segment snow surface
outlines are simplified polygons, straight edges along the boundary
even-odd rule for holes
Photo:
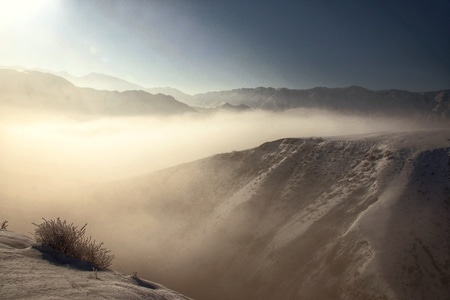
[[[0,229],[0,299],[134,299],[153,299],[157,300],[172,299],[190,299],[158,284],[135,277],[111,271],[99,271],[96,276],[93,271],[80,270],[76,263],[68,263],[71,259],[67,259],[65,263],[61,261],[61,255],[55,252],[41,250],[37,247],[33,247],[34,241],[30,238],[21,234]]]

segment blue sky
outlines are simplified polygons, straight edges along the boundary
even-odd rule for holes
[[[191,93],[246,87],[268,86],[304,89],[318,86],[339,87],[358,85],[375,90],[392,88],[420,91],[450,88],[450,2],[446,0],[420,1],[261,1],[170,0],[0,0],[0,37],[3,45],[0,49],[0,66],[18,65],[63,71],[80,76],[94,71],[123,78],[149,87],[170,86]]]

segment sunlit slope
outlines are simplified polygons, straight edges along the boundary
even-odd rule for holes
[[[264,144],[252,150],[222,154],[127,181],[104,185],[83,195],[101,204],[107,214],[121,212],[116,224],[103,228],[113,230],[117,224],[123,224],[125,230],[129,226],[145,237],[136,244],[132,236],[116,236],[115,243],[137,246],[137,256],[146,256],[146,261],[135,266],[140,271],[194,298],[208,299],[446,299],[450,285],[450,215],[449,211],[450,193],[450,130],[430,130],[323,139],[284,139]],[[131,263],[117,260],[117,267],[126,269]],[[120,208],[108,208],[108,201],[121,204]],[[117,246],[116,252],[126,251]]]

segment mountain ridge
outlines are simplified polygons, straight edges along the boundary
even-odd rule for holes
[[[200,94],[193,96],[199,106],[206,105],[213,106],[226,101],[232,105],[244,104],[253,108],[280,111],[298,108],[311,108],[326,109],[344,112],[367,113],[385,113],[395,115],[409,115],[421,114],[437,118],[446,119],[450,118],[450,103],[449,98],[450,90],[445,90],[425,92],[412,92],[394,89],[374,91],[358,86],[352,86],[344,88],[333,88],[319,87],[303,90],[299,90],[283,88],[246,88]]]
[[[177,114],[196,111],[187,105],[176,100],[171,96],[160,94],[155,95],[139,90],[118,92],[118,91],[97,90],[92,88],[83,88],[77,87],[72,83],[66,79],[49,73],[44,73],[36,71],[24,71],[8,70],[2,69],[0,72],[0,89],[1,93],[0,98],[0,103],[4,105],[21,106],[25,108],[46,109],[79,113],[96,114],[127,115],[159,114],[164,115]]]
[[[58,72],[53,74],[63,77],[75,85],[79,87],[86,87],[93,88],[99,90],[119,91],[119,92],[131,90],[144,90],[145,88],[140,85],[130,82],[120,78],[100,73],[92,72],[86,75],[79,77],[71,75],[65,72]]]
[[[220,154],[132,179],[99,186],[90,192],[101,202],[127,197],[129,203],[123,206],[138,207],[151,220],[154,227],[148,233],[149,239],[146,246],[152,277],[198,299],[333,299],[362,298],[417,299],[421,297],[443,299],[448,289],[450,274],[446,265],[450,258],[446,250],[450,245],[445,237],[450,229],[449,214],[450,180],[450,132],[446,130],[424,130],[329,138],[287,138],[265,143],[256,148],[243,151]],[[162,244],[171,249],[170,253],[157,253],[157,247]],[[415,280],[415,274],[422,274],[422,281]]]
[[[75,106],[82,110],[95,110],[95,102],[102,102],[114,107],[113,102],[123,102],[114,108],[110,107],[114,114],[121,114],[120,109],[124,109],[126,114],[139,114],[139,109],[144,114],[157,112],[158,110],[148,103],[155,100],[155,104],[161,111],[164,95],[167,102],[171,102],[173,113],[184,111],[209,111],[220,106],[225,103],[237,108],[247,108],[275,111],[283,111],[295,109],[318,109],[332,111],[340,113],[351,113],[363,115],[376,116],[384,115],[404,118],[408,117],[423,121],[444,122],[450,120],[450,90],[444,90],[424,92],[411,92],[403,90],[394,89],[373,91],[359,86],[352,86],[341,88],[335,88],[317,87],[309,89],[297,89],[262,87],[237,89],[204,93],[191,96],[173,88],[144,88],[121,79],[98,73],[92,73],[86,76],[99,76],[107,81],[108,89],[94,91],[95,84],[85,83],[84,92],[77,91],[72,88],[74,95],[70,95],[67,87],[61,93],[65,92],[64,96],[58,95],[55,91],[46,102],[52,102],[52,106],[62,106],[66,103]],[[115,94],[117,90],[123,92],[134,90],[139,90],[149,92],[157,92],[158,96],[153,97],[148,95],[145,102],[142,95],[137,99],[120,100],[121,94]],[[60,76],[73,84],[75,77],[59,72]],[[92,90],[94,100],[85,98],[84,94],[88,94],[88,89]],[[179,102],[174,108],[174,102],[170,97]],[[74,103],[74,98],[79,98],[78,103]],[[122,83],[126,83],[126,87],[121,87]],[[41,84],[49,84],[51,80]],[[170,107],[164,108],[170,112]],[[39,71],[28,71],[32,72],[39,73]],[[131,109],[128,113],[125,109]],[[113,87],[115,81],[117,86]]]

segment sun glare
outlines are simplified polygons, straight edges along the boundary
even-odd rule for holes
[[[44,11],[56,2],[56,0],[0,0],[0,25],[3,27],[12,27],[31,20],[39,14]]]

